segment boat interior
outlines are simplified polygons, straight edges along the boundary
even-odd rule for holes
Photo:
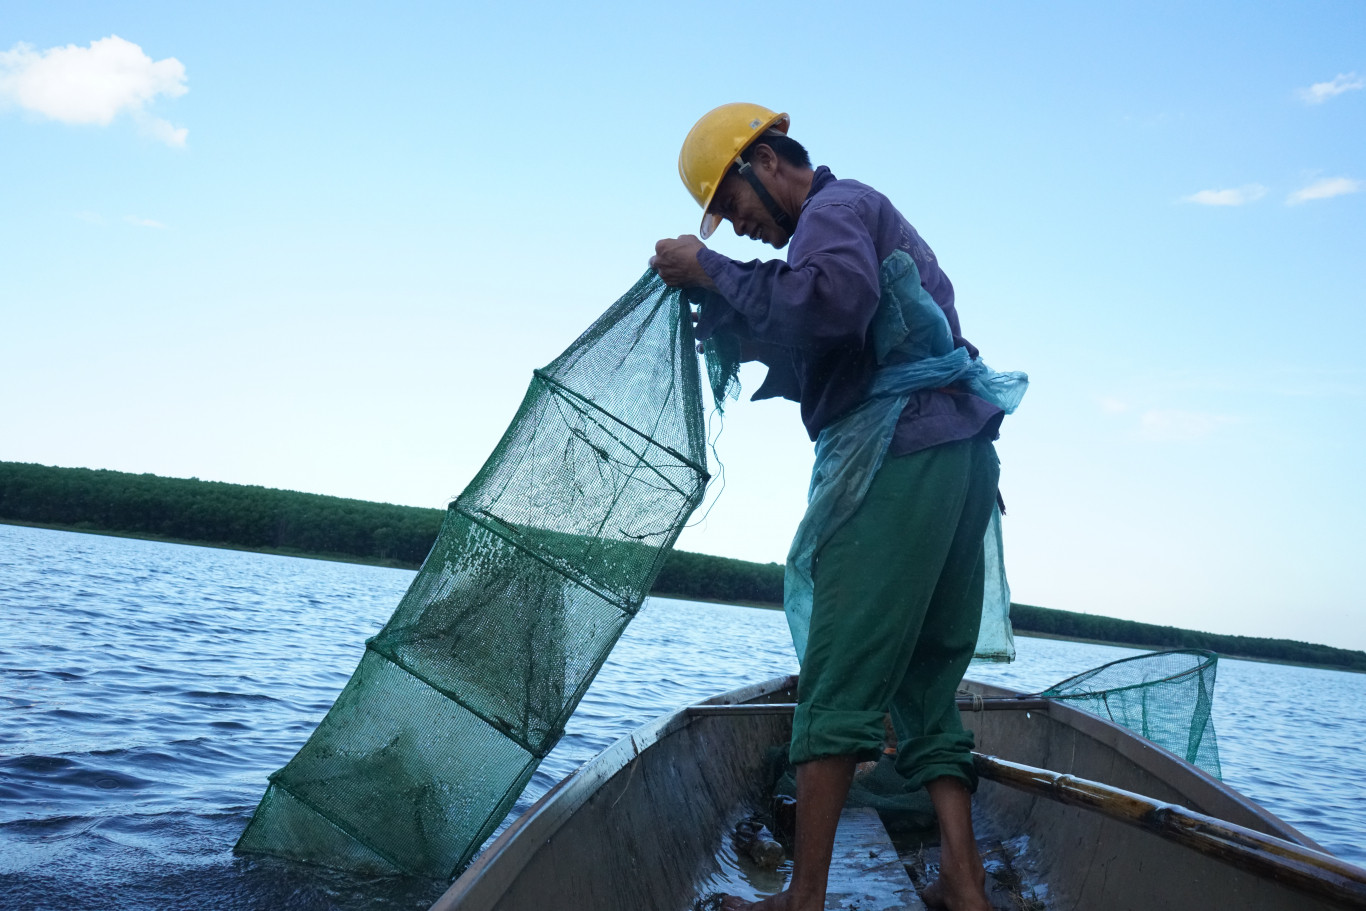
[[[1201,770],[1109,721],[1056,702],[966,680],[958,704],[975,735],[980,786],[974,797],[974,822],[988,872],[988,895],[997,910],[1142,911],[1159,908],[1313,909],[1366,907],[1366,872],[1329,856],[1304,835]],[[796,680],[788,676],[736,690],[657,720],[624,738],[551,790],[489,846],[431,911],[482,911],[554,907],[568,909],[712,909],[729,893],[753,900],[781,889],[791,868],[784,856],[751,850],[756,826],[764,827],[759,840],[785,841],[781,788]],[[876,800],[859,800],[859,779],[841,821],[826,908],[860,911],[925,907],[919,894],[937,872],[937,826],[913,800],[878,809]],[[874,786],[879,764],[869,763],[858,772]]]

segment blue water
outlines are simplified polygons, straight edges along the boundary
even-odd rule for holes
[[[445,887],[429,880],[357,877],[265,858],[235,856],[230,852],[264,789],[266,776],[289,760],[325,712],[361,657],[364,640],[382,626],[412,578],[412,572],[0,525],[0,909],[224,909],[425,908]],[[1366,864],[1366,758],[1355,735],[1366,715],[1366,676],[1223,660],[1215,704],[1225,780],[1345,858]],[[736,686],[796,670],[783,619],[779,612],[652,599],[624,636],[514,813],[624,733],[662,712]],[[1017,664],[973,668],[977,678],[1033,690],[1130,652],[1121,649],[1021,638]]]

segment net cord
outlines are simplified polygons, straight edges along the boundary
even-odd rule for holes
[[[535,376],[555,388],[582,402],[632,433],[673,456],[685,465],[698,473],[705,481],[710,479],[710,475],[706,468],[673,448],[662,444],[652,439],[639,430],[604,409],[595,402],[570,388],[538,368],[532,372]]]
[[[1099,695],[1146,687],[1162,683],[1175,682],[1193,675],[1201,675],[1209,669],[1212,659],[1217,659],[1217,654],[1211,651],[1200,649],[1176,649],[1167,651],[1147,653],[1118,659],[1069,678],[1042,691],[1031,695],[1042,698],[1057,699],[1069,699],[1093,697]],[[1194,667],[1181,670],[1166,677],[1113,687],[1108,687],[1088,692],[1058,693],[1059,688],[1078,678],[1095,675],[1107,668],[1139,659],[1147,659],[1157,655],[1168,655],[1171,654],[1186,654],[1203,656],[1205,660]]]
[[[329,825],[333,827],[359,845],[393,866],[395,870],[404,871],[405,866],[356,833],[351,828],[340,823],[332,818],[312,802],[300,796],[279,782],[275,777],[285,770],[281,768],[267,777],[270,785],[287,794],[292,799],[312,812]]]
[[[605,592],[585,578],[548,559],[523,543],[504,533],[490,523],[464,508],[458,499],[455,503],[451,504],[451,508],[478,525],[544,565],[553,571],[596,595],[629,616],[634,615],[627,600]]]
[[[417,671],[397,656],[389,653],[374,644],[373,639],[367,641],[366,648],[439,694],[455,703],[468,712],[499,732],[525,751],[538,759],[543,757],[551,747],[536,748],[512,731],[510,722],[489,715],[474,708],[452,691],[435,683]]]

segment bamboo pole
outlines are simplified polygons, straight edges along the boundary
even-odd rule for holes
[[[1006,786],[1099,813],[1118,822],[1141,828],[1255,875],[1281,883],[1293,889],[1337,902],[1348,908],[1366,909],[1366,871],[1332,856],[1176,805],[1155,801],[1141,795],[1085,779],[1020,764],[974,752],[974,760],[979,776]]]
[[[1034,711],[1047,711],[1052,700],[1032,697],[959,697],[956,701],[959,709],[971,711],[1029,710]],[[686,711],[689,716],[791,714],[795,711],[796,703],[744,703],[721,705],[696,705],[688,707]]]

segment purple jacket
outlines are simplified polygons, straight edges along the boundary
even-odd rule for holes
[[[721,330],[741,337],[743,360],[758,360],[770,367],[766,379],[751,398],[784,397],[799,402],[803,421],[813,441],[822,429],[864,400],[877,364],[868,333],[880,300],[879,267],[896,248],[906,251],[917,265],[922,285],[943,310],[957,345],[976,357],[978,350],[962,337],[951,284],[928,245],[883,194],[855,180],[837,180],[826,166],[817,169],[790,243],[788,260],[737,262],[706,248],[697,255],[720,295],[709,295],[697,329],[702,340]],[[947,442],[972,438],[984,432],[994,439],[1004,413],[978,396],[948,389],[915,393],[900,417],[891,448],[892,454],[905,454]]]

